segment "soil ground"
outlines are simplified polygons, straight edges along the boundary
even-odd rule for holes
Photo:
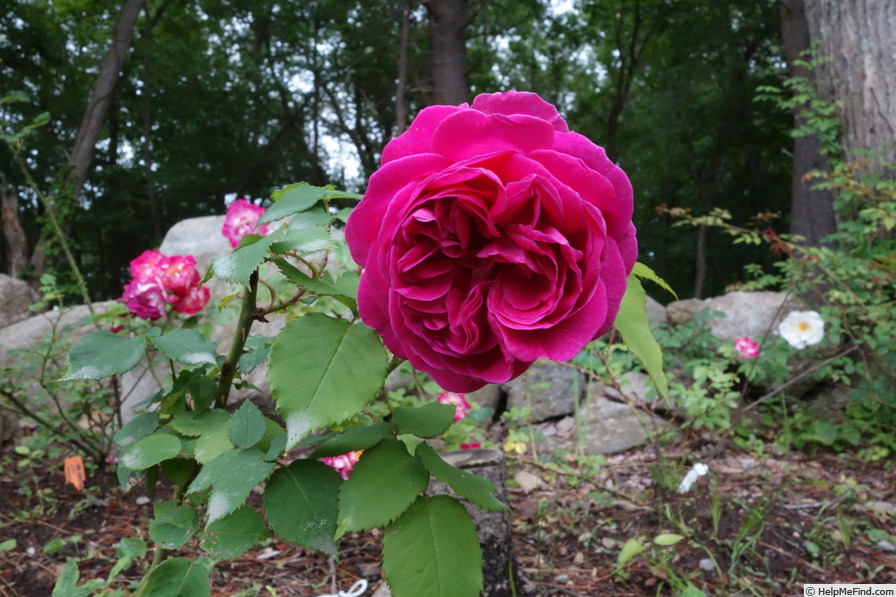
[[[845,455],[788,453],[758,458],[733,449],[704,462],[710,471],[682,495],[674,489],[686,470],[684,449],[668,450],[659,461],[650,447],[607,457],[607,462],[586,470],[578,458],[542,463],[526,455],[509,461],[509,498],[514,520],[514,546],[518,567],[543,596],[666,596],[690,584],[708,595],[802,595],[801,583],[896,583],[896,467],[893,460],[866,462]],[[94,474],[88,481],[83,493],[64,483],[61,461],[38,469],[21,469],[9,447],[0,456],[0,545],[16,547],[0,550],[0,597],[48,597],[67,557],[77,558],[81,579],[105,578],[115,560],[119,541],[126,537],[146,538],[152,508],[142,487],[125,493],[119,489],[112,472]],[[235,560],[218,563],[212,575],[214,596],[313,596],[346,590],[362,576],[370,582],[367,597],[382,583],[378,532],[350,535],[342,541],[339,560],[271,540]],[[124,590],[134,587],[152,554],[151,550],[115,580],[115,586]],[[625,543],[645,548],[622,567],[617,566]],[[201,554],[195,539],[176,553],[189,557]],[[664,533],[668,543],[683,537],[670,546],[657,545],[653,540]]]

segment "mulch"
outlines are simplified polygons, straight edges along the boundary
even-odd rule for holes
[[[607,457],[607,463],[585,479],[577,473],[577,459],[569,458],[565,470],[524,456],[508,461],[510,479],[525,471],[525,483],[510,482],[508,496],[514,519],[514,548],[518,569],[543,596],[664,596],[686,581],[710,595],[753,594],[801,594],[801,583],[896,583],[896,553],[890,550],[896,541],[896,467],[892,460],[866,462],[847,455],[788,453],[757,457],[732,449],[705,462],[711,471],[680,495],[674,487],[686,470],[688,454],[681,448],[665,450],[659,459],[650,446]],[[39,470],[19,470],[16,457],[7,446],[0,456],[0,545],[14,538],[16,547],[0,552],[0,597],[48,597],[68,557],[77,558],[81,579],[104,579],[115,561],[119,541],[127,536],[148,539],[147,530],[153,507],[142,486],[123,493],[110,470],[87,477],[87,490],[80,492],[64,482],[62,462],[49,462]],[[380,561],[381,535],[376,531],[345,536],[338,560],[272,539],[237,559],[218,563],[212,574],[213,596],[316,596],[348,589],[359,577],[369,580],[368,597],[383,582]],[[153,554],[151,550],[115,580],[116,588],[133,589]],[[617,566],[620,551],[630,539],[647,548],[622,567]],[[684,538],[667,547],[654,544],[653,539],[662,534],[678,534]],[[194,558],[202,553],[194,540],[175,554]]]

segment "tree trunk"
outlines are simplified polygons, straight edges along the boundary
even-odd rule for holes
[[[807,246],[819,246],[824,237],[836,231],[836,220],[833,205],[835,198],[833,191],[816,189],[804,178],[811,170],[830,170],[829,160],[822,154],[820,141],[814,136],[795,137],[793,150],[791,196],[791,220],[790,233],[804,238],[803,244]],[[784,56],[788,64],[790,77],[812,77],[806,68],[796,63],[810,46],[809,28],[805,10],[805,0],[781,0],[780,6],[781,18],[781,28]],[[795,116],[795,126],[800,126],[804,117],[799,116],[797,109]]]
[[[81,123],[69,161],[73,197],[77,199],[86,181],[98,139],[109,108],[132,37],[137,18],[144,4],[144,0],[127,0],[122,8],[114,27],[111,45],[95,84]]]
[[[398,78],[396,90],[396,135],[403,133],[407,127],[408,114],[407,97],[407,84],[409,64],[409,40],[410,20],[411,0],[405,0],[401,18],[398,66]]]
[[[896,55],[896,3],[891,0],[805,0],[805,5],[810,41],[818,46],[818,55],[832,58],[819,68],[827,92],[840,103],[839,115],[843,130],[843,143],[848,159],[853,159],[855,151],[868,151],[880,154],[888,164],[896,162],[896,67],[893,60]]]
[[[429,18],[429,33],[430,47],[429,64],[432,89],[432,104],[458,105],[468,100],[470,86],[467,69],[467,59],[465,34],[466,20],[465,9],[467,0],[427,0],[425,4]]]
[[[28,265],[28,252],[26,235],[21,225],[17,195],[14,187],[7,185],[4,176],[0,193],[2,197],[2,227],[5,240],[8,264],[8,274],[12,277],[18,277]]]

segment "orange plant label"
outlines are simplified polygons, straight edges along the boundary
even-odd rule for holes
[[[83,490],[85,478],[85,471],[83,462],[80,456],[75,456],[64,459],[64,467],[65,481],[71,484],[79,491]]]

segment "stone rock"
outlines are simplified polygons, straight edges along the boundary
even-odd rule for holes
[[[719,297],[704,299],[687,299],[670,303],[666,308],[668,322],[673,325],[682,325],[694,321],[696,314],[705,309],[709,310],[709,323],[712,334],[717,338],[724,340],[731,340],[746,336],[757,339],[774,332],[781,320],[791,311],[808,309],[806,303],[801,299],[789,293],[765,291],[734,291]]]
[[[542,484],[541,479],[536,475],[527,471],[519,471],[514,475],[514,479],[521,490],[525,493],[529,493],[540,487]]]
[[[633,406],[606,398],[595,390],[595,395],[585,410],[585,417],[580,421],[580,425],[584,425],[584,431],[578,434],[582,441],[581,450],[587,454],[606,454],[620,452],[646,444],[652,435],[668,426],[667,422],[658,416]],[[571,448],[569,441],[561,436],[553,437],[549,436],[538,442],[538,449],[552,451]]]
[[[695,314],[706,307],[705,301],[700,299],[691,298],[672,302],[666,306],[666,317],[667,323],[677,326],[689,323],[695,319]]]
[[[502,398],[500,385],[496,384],[488,384],[482,388],[468,394],[467,398],[484,408],[491,408],[495,413],[499,410]]]
[[[730,340],[746,336],[758,339],[774,332],[781,320],[793,310],[805,310],[809,308],[803,300],[789,293],[762,291],[755,292],[735,291],[719,297],[708,299],[705,304],[712,311],[724,312],[724,317],[713,316],[711,320],[711,332],[717,339]]]
[[[576,403],[581,401],[585,391],[586,381],[583,373],[564,365],[547,361],[538,361],[526,372],[517,378],[502,385],[507,394],[507,408],[520,408],[532,406],[531,422],[538,422],[567,415],[574,412]]]
[[[213,259],[228,254],[232,249],[228,241],[222,234],[224,216],[206,216],[183,220],[173,225],[167,232],[159,248],[164,255],[192,255],[196,260],[197,266],[201,272],[209,267]]]
[[[33,314],[29,310],[29,306],[40,299],[40,294],[23,281],[4,274],[0,274],[0,329],[28,318]]]
[[[656,398],[655,393],[653,398],[648,399],[648,395],[653,389],[649,376],[645,373],[637,371],[630,371],[623,374],[617,381],[620,387],[621,392],[613,387],[607,386],[602,389],[604,394],[618,401],[626,401],[627,397],[643,403],[649,403]]]
[[[667,315],[666,308],[656,300],[649,296],[647,296],[647,316],[649,321],[652,321],[656,324],[662,325],[667,323]]]
[[[34,352],[55,338],[54,357],[46,374],[51,381],[64,375],[67,361],[63,357],[80,338],[96,329],[90,321],[90,312],[87,306],[77,306],[71,308],[44,312],[0,329],[0,367],[10,367],[11,371],[8,375],[8,382],[24,385],[23,393],[27,395],[29,403],[39,405],[51,401],[47,392],[38,382],[37,363],[28,364],[35,359]],[[93,304],[95,313],[103,313],[117,303],[113,301]]]
[[[10,366],[18,360],[17,351],[32,349],[47,341],[51,334],[63,335],[63,330],[71,329],[65,333],[63,338],[66,350],[79,339],[96,328],[89,322],[90,312],[86,306],[77,306],[71,308],[44,312],[10,325],[0,328],[0,366]],[[114,305],[114,301],[93,304],[94,310],[99,313],[104,312]]]
[[[21,429],[19,425],[19,416],[11,411],[4,410],[0,410],[0,446],[9,441],[13,442],[19,438],[21,434]]]

